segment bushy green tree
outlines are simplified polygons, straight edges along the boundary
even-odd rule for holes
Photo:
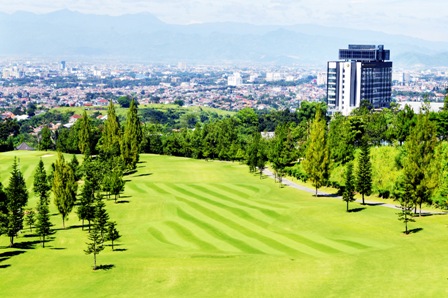
[[[437,142],[435,125],[429,118],[429,108],[424,108],[424,112],[417,116],[417,122],[415,127],[411,129],[410,134],[406,140],[405,147],[406,151],[406,155],[404,163],[404,174],[410,185],[415,207],[419,206],[421,216],[421,207],[423,203],[429,202],[432,193],[436,186],[437,179],[435,177],[432,165],[434,158],[434,152]]]
[[[52,135],[51,131],[47,125],[45,125],[42,129],[39,136],[40,140],[39,145],[39,150],[44,150],[46,151],[53,148],[53,142],[51,137]]]
[[[121,156],[121,142],[122,134],[119,121],[115,111],[114,105],[111,100],[108,105],[107,118],[104,123],[104,129],[101,138],[99,142],[100,152],[103,159],[107,160],[113,157]]]
[[[303,162],[303,167],[316,191],[316,197],[318,194],[318,189],[327,181],[329,174],[329,167],[330,163],[329,156],[329,152],[327,144],[326,129],[326,122],[319,109],[311,125],[309,141],[307,147],[305,154],[305,158]]]

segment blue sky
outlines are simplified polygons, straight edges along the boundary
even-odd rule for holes
[[[130,13],[149,12],[164,21],[170,23],[183,24],[230,21],[257,24],[277,24],[288,25],[304,23],[353,28],[368,29],[396,34],[400,34],[432,40],[448,41],[448,1],[444,0],[38,0],[0,0],[0,11],[10,13],[17,11],[28,11],[38,13],[44,13],[62,9],[68,9],[88,13],[116,15]]]

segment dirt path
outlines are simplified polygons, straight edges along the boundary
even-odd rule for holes
[[[282,184],[299,190],[304,191],[315,194],[315,190],[305,186],[298,184],[287,179],[283,178],[282,180]],[[392,204],[388,203],[374,202],[365,200],[365,204],[369,206],[380,206],[400,210],[399,206]],[[318,191],[318,196],[334,199],[342,199],[342,197],[333,194],[325,193],[327,192]],[[442,212],[423,210],[423,208],[421,212],[422,216],[433,215],[443,215],[448,213]],[[262,172],[267,176],[274,179],[274,175],[271,170],[266,169]],[[358,199],[355,201],[362,204],[362,200]]]

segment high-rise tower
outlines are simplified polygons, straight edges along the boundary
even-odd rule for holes
[[[339,49],[339,59],[344,61],[329,61],[327,67],[327,100],[328,110],[330,114],[340,112],[344,115],[349,115],[354,108],[359,107],[362,100],[368,100],[374,108],[378,108],[389,107],[391,99],[392,73],[392,62],[384,60],[390,60],[390,51],[384,49],[384,45],[349,45],[348,49]]]

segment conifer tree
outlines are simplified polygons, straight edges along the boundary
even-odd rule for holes
[[[34,210],[30,208],[25,211],[25,222],[26,224],[29,228],[32,233],[32,227],[35,223],[36,222],[36,218],[35,215],[36,215]]]
[[[42,198],[48,201],[49,193],[51,187],[49,183],[44,164],[41,158],[40,160],[37,167],[35,171],[33,186],[34,193],[40,198]]]
[[[109,216],[105,208],[105,204],[102,197],[98,196],[96,199],[95,212],[95,223],[100,234],[102,242],[103,240],[104,242],[104,237],[107,232],[107,224],[109,220]]]
[[[51,233],[51,226],[49,210],[48,204],[49,192],[51,188],[48,179],[42,159],[40,159],[34,175],[34,192],[39,198],[37,206],[36,233],[41,237],[42,241],[42,247],[45,247],[45,237]]]
[[[93,254],[94,260],[93,270],[97,270],[97,256],[104,248],[103,241],[99,228],[99,226],[96,219],[93,224],[93,226],[88,235],[89,242],[85,244],[87,244],[87,248],[88,249],[84,250],[86,254]]]
[[[93,134],[91,125],[90,120],[86,112],[85,109],[82,118],[78,121],[80,121],[79,131],[78,134],[78,147],[81,153],[85,156],[90,156],[93,152]]]
[[[114,222],[110,221],[109,223],[108,221],[107,228],[106,241],[111,241],[112,250],[114,250],[114,241],[120,238],[121,236],[116,228],[116,222]]]
[[[8,203],[7,198],[8,200],[7,195],[5,191],[1,182],[0,183],[0,236],[6,232],[6,230],[8,222],[8,216],[7,218],[8,210],[7,205]]]
[[[405,143],[406,154],[404,165],[404,174],[410,185],[415,208],[419,207],[421,216],[421,207],[423,203],[428,202],[432,192],[436,185],[433,175],[433,168],[431,167],[434,157],[434,152],[437,142],[435,125],[429,118],[429,107],[424,107],[424,113],[418,114],[416,126],[410,130],[411,131]]]
[[[10,246],[12,247],[14,244],[14,239],[19,231],[23,228],[23,224],[24,208],[26,206],[28,199],[28,192],[26,186],[25,181],[21,172],[18,167],[17,159],[15,156],[13,164],[13,167],[10,178],[8,187],[6,188],[7,200],[7,225],[6,230],[8,235],[10,239]]]
[[[130,170],[134,170],[139,159],[140,147],[143,139],[142,134],[141,122],[138,115],[138,109],[134,99],[132,100],[127,114],[126,123],[124,131],[122,146],[122,155],[125,168]]]
[[[51,227],[52,225],[50,220],[50,216],[48,204],[48,199],[44,197],[40,197],[38,202],[37,209],[37,210],[36,233],[41,237],[42,241],[42,247],[45,247],[45,240],[46,236],[50,235],[51,231]]]
[[[329,171],[329,151],[327,146],[326,131],[326,122],[322,114],[319,108],[315,114],[315,118],[311,125],[309,139],[305,154],[305,159],[303,162],[304,171],[308,174],[310,180],[315,188],[317,197],[319,188],[324,185],[325,181],[328,179]]]
[[[77,186],[78,186],[72,168],[66,163],[64,158],[61,152],[58,152],[58,157],[55,164],[54,175],[52,183],[52,187],[54,196],[54,201],[57,208],[62,217],[63,226],[65,229],[65,221],[67,216],[72,210],[74,206],[76,200]]]
[[[353,172],[353,166],[352,162],[350,162],[346,164],[345,178],[345,185],[343,194],[342,198],[346,203],[346,211],[349,212],[349,202],[351,202],[355,201],[355,196],[354,198],[355,192],[355,184]]]
[[[107,118],[104,123],[104,129],[100,141],[100,152],[104,160],[108,160],[113,157],[121,156],[121,151],[120,144],[122,135],[120,125],[118,118],[116,114],[114,104],[110,100],[107,113]]]
[[[408,227],[408,222],[416,222],[413,218],[412,209],[414,205],[414,198],[413,198],[415,194],[412,186],[409,177],[405,176],[400,176],[395,183],[392,195],[400,204],[400,212],[397,213],[398,217],[398,220],[402,221],[405,225],[405,234],[409,234]]]
[[[365,205],[364,197],[365,195],[369,196],[372,191],[372,167],[370,159],[370,154],[369,145],[367,139],[363,137],[361,144],[361,152],[359,157],[357,170],[356,177],[356,189],[362,196],[362,204]]]

